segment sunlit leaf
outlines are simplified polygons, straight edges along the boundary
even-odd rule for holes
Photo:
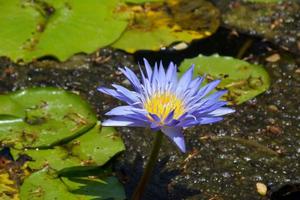
[[[13,157],[16,157],[23,154],[23,155],[27,155],[32,158],[32,159],[33,160],[28,162],[28,166],[33,169],[41,169],[47,166],[50,166],[51,168],[59,170],[66,167],[78,166],[82,164],[81,163],[80,159],[73,156],[69,154],[66,150],[61,147],[55,147],[51,149],[37,149],[23,150],[25,151],[19,150],[13,150],[12,148],[12,152],[15,156]]]
[[[193,64],[195,64],[195,75],[202,75],[206,74],[207,81],[218,79],[222,80],[218,87],[220,89],[228,89],[228,94],[226,97],[227,100],[235,104],[239,104],[244,102],[256,96],[265,91],[269,88],[270,84],[270,80],[269,76],[267,72],[262,65],[258,65],[252,64],[245,61],[229,57],[224,57],[216,55],[211,56],[207,56],[199,55],[198,57],[190,59],[185,59],[179,68],[181,73],[185,71]]]
[[[116,40],[127,26],[127,14],[123,12],[121,13],[115,11],[120,4],[120,0],[88,0],[86,1],[76,0],[69,1],[55,0],[35,1],[5,0],[0,0],[0,5],[1,9],[0,16],[0,56],[7,56],[14,60],[22,59],[29,62],[33,59],[48,55],[56,57],[61,60],[65,60],[75,53],[82,52],[90,53],[101,47],[108,45]]]
[[[124,145],[120,137],[116,133],[115,129],[108,127],[100,129],[99,124],[91,130],[79,137],[62,146],[58,146],[50,149],[42,149],[22,150],[24,151],[17,150],[13,150],[15,155],[19,154],[25,154],[31,157],[33,160],[32,162],[28,162],[28,166],[34,169],[40,169],[46,166],[49,166],[53,169],[60,170],[64,168],[78,166],[100,166],[104,164],[109,160],[116,154],[125,149]]]
[[[108,127],[102,127],[100,131],[100,126],[97,126],[87,133],[75,139],[66,145],[66,148],[76,157],[80,158],[83,162],[87,162],[87,165],[94,164],[102,165],[106,162],[113,156],[117,153],[125,149],[124,145],[120,137],[117,133],[114,128]]]
[[[82,134],[92,128],[96,122],[96,117],[90,108],[89,105],[78,96],[72,93],[60,89],[48,88],[37,88],[35,89],[29,89],[4,95],[12,99],[11,103],[7,103],[7,99],[0,95],[0,100],[1,105],[6,106],[2,103],[12,104],[17,103],[20,110],[17,111],[12,109],[8,110],[4,110],[7,117],[3,116],[0,120],[0,139],[3,144],[8,144],[20,147],[48,147],[62,143],[66,140],[69,140],[78,135]],[[11,118],[8,111],[12,111],[11,115],[15,115],[17,112],[20,118]],[[5,100],[3,103],[1,100]]]
[[[162,2],[165,0],[125,0],[126,3],[131,3],[140,4],[150,2]]]
[[[122,35],[112,46],[116,48],[119,48],[131,53],[140,50],[157,50],[161,48],[166,47],[173,43],[181,41],[188,42],[192,41],[194,39],[199,39],[210,36],[211,34],[215,32],[219,25],[219,11],[210,3],[203,0],[196,1],[180,0],[169,0],[162,3],[158,2],[149,3],[142,6],[140,5],[131,5],[120,10],[120,12],[130,10],[133,14],[133,18],[126,31]]]
[[[24,113],[21,105],[20,105],[8,96],[4,95],[0,95],[0,101],[2,106],[0,106],[0,120],[5,118],[7,117],[11,117],[18,118],[23,117]]]

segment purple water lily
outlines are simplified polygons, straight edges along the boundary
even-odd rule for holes
[[[114,89],[110,89],[103,87],[99,87],[97,91],[113,96],[129,105],[119,106],[106,113],[110,118],[102,123],[103,126],[122,126],[149,127],[155,131],[160,130],[176,144],[182,152],[186,151],[185,143],[183,133],[183,129],[191,126],[214,123],[222,120],[224,115],[234,112],[232,108],[225,107],[227,103],[219,98],[227,92],[223,90],[208,94],[219,84],[220,80],[216,80],[209,83],[202,87],[199,87],[203,81],[204,77],[197,77],[193,79],[194,66],[192,66],[184,73],[180,79],[177,78],[177,67],[171,62],[166,71],[161,63],[159,67],[155,64],[153,71],[146,58],[144,60],[146,75],[141,69],[141,75],[142,81],[141,83],[133,71],[126,67],[119,70],[128,78],[133,88],[133,92],[120,85],[112,84]]]

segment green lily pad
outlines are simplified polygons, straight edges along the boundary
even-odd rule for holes
[[[83,1],[79,0],[67,1],[58,0],[28,1],[12,0],[8,1],[4,0],[0,0],[1,9],[0,16],[0,56],[7,56],[14,60],[22,59],[27,62],[43,56],[53,56],[61,60],[65,60],[72,55],[79,52],[83,52],[90,53],[101,47],[109,45],[117,39],[128,25],[128,15],[124,12],[120,13],[115,11],[121,3],[119,0],[91,0]]]
[[[162,2],[153,2],[143,5],[133,5],[123,9],[126,12],[131,11],[133,15],[133,18],[129,26],[122,35],[112,46],[126,51],[132,53],[138,50],[157,50],[170,45],[173,43],[182,41],[189,42],[195,39],[199,39],[207,37],[216,31],[219,25],[219,12],[210,2],[203,0],[194,1],[184,0],[170,0]]]
[[[121,184],[113,177],[109,177],[102,179],[89,177],[57,178],[55,174],[47,168],[34,173],[28,178],[26,179],[21,187],[20,194],[20,200],[45,200],[62,199],[75,200],[98,199],[110,199],[121,200],[125,199],[125,194]]]
[[[94,128],[85,134],[73,140],[69,143],[66,146],[73,155],[79,158],[83,161],[88,162],[88,166],[92,164],[102,165],[105,163],[117,153],[124,150],[125,147],[120,137],[116,132],[114,128],[108,127],[104,127],[100,130],[100,126],[95,126]]]
[[[32,158],[32,161],[28,162],[28,165],[30,168],[35,170],[45,168],[43,167],[49,166],[54,169],[59,170],[64,169],[62,168],[77,166],[81,165],[81,161],[80,159],[69,154],[64,148],[60,147],[55,147],[52,149],[33,149],[21,151],[12,149],[11,151],[14,156],[14,157],[18,157],[18,155],[22,155],[26,154]]]
[[[20,105],[9,97],[10,96],[0,95],[0,101],[3,106],[0,106],[0,120],[2,119],[6,119],[8,118],[13,119],[20,118],[22,117],[24,113],[22,111],[22,106]],[[1,120],[0,122],[1,124]]]
[[[162,2],[165,0],[125,0],[126,3],[143,4],[143,3],[152,2]]]
[[[19,108],[18,113],[21,118],[15,119],[11,119],[8,111],[12,111],[11,115],[16,115],[16,110],[5,110],[5,114],[8,118],[2,117],[0,120],[0,139],[2,144],[13,145],[21,148],[25,147],[30,148],[42,148],[54,146],[67,141],[86,132],[94,126],[97,120],[95,115],[87,103],[78,96],[74,94],[61,89],[49,88],[37,88],[33,89],[29,89],[4,95],[8,97],[13,101],[9,104],[17,103]],[[5,102],[8,103],[6,98],[0,95],[0,100],[1,106]]]
[[[92,129],[81,136],[62,146],[58,146],[51,149],[33,149],[21,151],[19,150],[12,150],[13,155],[21,154],[25,154],[31,157],[33,160],[32,162],[28,162],[28,166],[34,169],[40,169],[46,166],[49,166],[53,169],[60,170],[64,168],[79,166],[102,166],[108,161],[116,154],[124,150],[125,147],[120,137],[116,133],[115,129],[110,127],[106,127],[101,129],[99,124]]]
[[[199,55],[198,57],[190,59],[185,59],[181,65],[179,69],[182,74],[185,71],[193,64],[195,64],[195,68],[194,75],[202,75],[207,74],[206,78],[209,80],[221,79],[222,80],[218,87],[219,89],[228,89],[228,94],[225,98],[229,101],[234,104],[240,104],[260,94],[268,89],[270,85],[270,80],[269,75],[262,65],[258,65],[252,64],[242,60],[237,59],[230,57],[225,57],[217,55],[207,56]]]

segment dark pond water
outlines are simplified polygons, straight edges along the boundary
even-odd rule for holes
[[[236,113],[229,116],[221,123],[188,129],[185,133],[188,150],[187,154],[180,153],[174,145],[165,139],[161,152],[160,158],[144,198],[148,200],[173,199],[207,199],[214,200],[241,199],[250,200],[269,199],[273,200],[290,199],[299,199],[300,183],[300,77],[299,58],[292,54],[285,52],[258,38],[252,37],[253,43],[243,56],[250,62],[258,62],[264,65],[272,77],[272,84],[268,91],[246,103],[235,107]],[[50,58],[44,58],[30,64],[25,65],[12,63],[6,58],[0,58],[0,92],[2,93],[32,86],[54,86],[77,92],[89,101],[97,112],[99,119],[104,119],[104,112],[120,103],[110,97],[100,95],[95,88],[100,85],[108,85],[112,83],[129,84],[116,69],[121,66],[130,66],[138,72],[137,63],[144,57],[149,58],[151,62],[162,59],[165,64],[172,60],[179,64],[185,57],[194,57],[200,53],[208,55],[216,52],[222,55],[236,56],[242,45],[250,37],[243,35],[233,37],[228,29],[220,29],[217,34],[208,39],[193,43],[188,49],[177,52],[172,51],[152,52],[140,52],[132,56],[112,49],[103,49],[93,55],[77,55],[64,63],[60,63]],[[142,173],[143,164],[147,157],[151,147],[152,134],[147,130],[134,128],[118,128],[120,133],[126,145],[126,151],[113,162],[116,174],[125,187],[128,198]],[[256,186],[258,182],[265,184],[268,188],[268,194],[263,197],[258,194]],[[281,59],[276,62],[266,62],[265,58],[275,53],[280,53]]]

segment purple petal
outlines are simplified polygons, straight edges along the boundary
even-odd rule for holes
[[[200,125],[201,124],[210,124],[223,120],[223,117],[201,117],[203,118],[198,119]]]
[[[98,91],[111,96],[116,98],[128,104],[133,104],[133,100],[128,97],[125,95],[116,90],[103,87],[98,87],[97,89]]]
[[[171,139],[171,141],[175,143],[184,154],[186,151],[185,143],[183,133],[182,135],[182,130],[180,128],[170,127],[165,127],[167,126],[163,127],[162,126],[161,130],[163,133]]]
[[[205,96],[212,90],[220,83],[220,80],[215,80],[211,82],[201,88],[198,92],[199,98],[203,98]]]
[[[220,90],[216,92],[215,92],[212,94],[204,98],[211,100],[217,100],[229,91],[225,90]]]
[[[197,115],[206,114],[211,112],[217,109],[218,109],[223,106],[227,105],[227,102],[225,101],[215,101],[211,102],[208,102],[203,105],[200,107],[194,112],[192,113],[197,113]]]
[[[120,68],[119,69],[127,78],[129,80],[133,87],[135,91],[139,92],[141,89],[141,84],[137,77],[132,70],[126,67],[124,69]]]
[[[219,80],[218,80],[210,83],[201,88],[194,96],[190,98],[190,100],[186,102],[188,108],[191,110],[199,108],[204,104],[209,105],[213,104],[219,101],[219,98],[227,92],[227,90],[224,90],[218,91],[212,94],[207,97],[205,97],[219,82]],[[212,85],[209,85],[210,84]]]
[[[150,125],[151,130],[157,132],[155,131],[159,131],[161,127],[161,125],[155,122],[152,122]]]
[[[105,88],[107,87],[98,87],[97,89],[98,91],[103,93],[117,98],[119,95],[117,91],[113,89]]]
[[[102,126],[123,126],[140,127],[147,127],[148,125],[148,124],[142,121],[134,120],[135,119],[130,119],[126,117],[117,116],[119,117],[114,117],[110,119],[105,120],[102,124]]]
[[[209,113],[211,115],[216,116],[220,116],[228,114],[235,112],[235,110],[230,108],[224,107],[217,109]]]
[[[130,100],[128,104],[135,104],[141,101],[140,100],[138,97],[139,94],[133,91],[131,91],[124,87],[119,85],[113,84],[112,85],[116,90],[118,92],[123,95],[123,96],[128,98]]]
[[[151,79],[152,90],[153,88],[152,92],[155,93],[158,91],[161,86],[159,78],[159,75],[157,63],[156,62],[154,68]]]
[[[149,114],[154,121],[158,123],[160,123],[161,119],[155,114],[149,113]]]
[[[198,120],[197,119],[194,115],[188,114],[190,115],[185,115],[184,117],[180,118],[180,124],[179,122],[177,126],[180,127],[186,128],[187,127],[193,126],[199,124]]]
[[[171,62],[168,67],[166,74],[166,81],[174,87],[177,85],[177,69],[175,65]]]
[[[196,102],[197,98],[197,95],[196,95],[199,90],[199,88],[203,80],[203,77],[198,77],[196,78],[190,82],[189,86],[188,87],[184,93],[183,97],[184,101],[185,104],[189,104],[187,103],[194,101],[192,102]]]
[[[186,90],[186,89],[189,85],[192,80],[194,69],[194,65],[192,65],[182,76],[179,81],[177,87],[176,93],[179,94],[180,94]]]
[[[116,116],[121,115],[125,116],[126,115],[135,114],[139,113],[143,115],[147,115],[149,113],[143,109],[139,108],[137,108],[130,106],[120,106],[116,107],[111,110],[104,115],[114,115]]]
[[[161,80],[165,80],[166,76],[166,74],[163,66],[162,61],[160,61],[159,68],[159,77]]]
[[[143,58],[145,59],[143,59],[146,70],[148,80],[149,79],[151,79],[152,75],[152,71],[151,66],[147,60],[148,59]]]
[[[173,119],[175,111],[175,109],[171,111],[164,120],[164,123],[168,123],[169,121]]]

